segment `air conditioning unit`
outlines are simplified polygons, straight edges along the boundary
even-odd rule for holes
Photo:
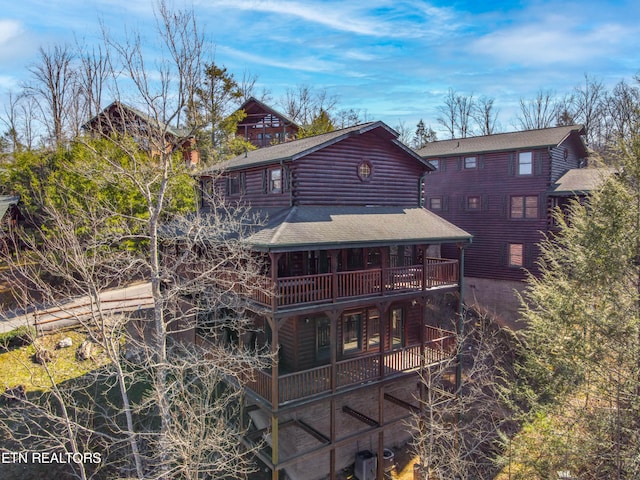
[[[354,474],[358,480],[375,480],[377,476],[377,456],[368,450],[357,452],[355,461]]]

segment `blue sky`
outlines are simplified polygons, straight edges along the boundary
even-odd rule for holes
[[[240,77],[244,71],[257,75],[261,86],[271,91],[275,103],[287,88],[306,84],[338,96],[341,107],[366,110],[368,120],[382,120],[394,127],[400,122],[412,127],[421,118],[436,128],[437,107],[442,104],[449,87],[464,95],[493,97],[500,114],[501,130],[512,130],[519,98],[532,99],[541,88],[564,95],[583,82],[585,73],[611,86],[623,79],[631,82],[640,69],[640,3],[636,0],[604,1],[587,0],[493,1],[342,0],[330,1],[306,0],[195,0],[191,3],[169,2],[174,8],[193,7],[215,48],[215,61]],[[8,0],[0,12],[0,100],[8,90],[16,91],[27,76],[27,65],[36,59],[38,47],[56,43],[97,42],[100,18],[115,35],[126,27],[139,29],[153,47],[153,2],[138,0]]]

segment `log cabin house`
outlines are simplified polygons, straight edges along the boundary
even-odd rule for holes
[[[6,252],[16,249],[14,242],[15,239],[13,233],[15,229],[24,219],[19,207],[20,200],[20,196],[16,195],[2,195],[0,198],[0,248]]]
[[[299,129],[298,125],[284,115],[261,102],[253,97],[251,97],[240,106],[238,110],[243,110],[246,115],[237,125],[236,136],[243,138],[259,148],[290,141],[295,139]]]
[[[246,410],[252,432],[243,440],[248,446],[263,438],[267,445],[256,454],[270,479],[286,478],[304,480],[332,478],[359,458],[369,471],[364,478],[383,478],[383,458],[390,448],[404,445],[412,436],[406,423],[417,404],[419,369],[451,359],[456,353],[456,337],[464,251],[472,236],[422,206],[423,179],[433,167],[397,139],[398,133],[379,121],[251,151],[200,174],[202,191],[223,190],[227,202],[245,201],[268,218],[248,239],[256,253],[268,259],[265,280],[272,286],[273,295],[255,295],[255,324],[262,329],[274,354],[271,367],[257,372],[246,388]],[[449,245],[452,256],[444,259],[440,254],[442,245]],[[202,213],[211,207],[203,194]],[[198,332],[195,341],[205,342]]]
[[[474,242],[466,251],[464,300],[467,305],[474,305],[510,322],[516,319],[519,302],[513,292],[522,290],[527,271],[538,274],[536,262],[539,252],[538,243],[554,228],[550,213],[553,207],[562,206],[570,196],[584,195],[598,184],[597,180],[604,171],[586,168],[588,151],[583,140],[584,128],[580,125],[575,125],[432,142],[418,150],[418,154],[435,168],[425,179],[425,207],[474,235]],[[445,255],[454,251],[444,247]]]
[[[97,115],[83,125],[83,129],[92,134],[108,137],[114,133],[129,136],[136,142],[141,149],[152,156],[157,155],[161,152],[170,153],[174,151],[180,151],[186,167],[195,167],[199,160],[195,137],[188,130],[177,128],[167,124],[161,123],[135,108],[118,101],[114,101]]]

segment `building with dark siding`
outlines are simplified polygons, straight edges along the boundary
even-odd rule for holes
[[[536,260],[539,254],[538,244],[553,227],[550,214],[551,208],[558,205],[568,192],[558,190],[560,178],[579,179],[569,188],[576,189],[576,194],[584,194],[584,188],[593,188],[592,175],[573,174],[587,166],[587,149],[584,142],[584,127],[576,125],[433,142],[417,152],[435,168],[425,179],[424,207],[474,235],[473,243],[467,250],[465,260],[465,302],[474,304],[508,320],[513,320],[517,315],[517,300],[512,291],[522,289],[527,270],[537,274]],[[452,250],[445,246],[442,251],[445,256]]]
[[[214,193],[222,193],[227,203],[246,203],[265,220],[248,239],[256,253],[266,259],[265,281],[272,286],[273,295],[255,295],[253,321],[274,353],[270,368],[258,371],[246,387],[246,410],[252,429],[244,440],[248,444],[267,439],[257,456],[274,480],[284,471],[288,478],[310,480],[332,477],[355,461],[357,453],[368,449],[367,459],[380,458],[374,471],[375,478],[382,479],[384,450],[404,445],[412,437],[406,423],[420,393],[418,371],[426,365],[440,364],[455,355],[460,283],[460,259],[472,238],[467,232],[421,206],[424,176],[433,169],[428,162],[397,140],[398,134],[381,122],[375,122],[251,151],[201,173],[202,214],[215,207],[208,202]],[[207,341],[194,331],[194,342]],[[446,245],[449,257],[440,255]]]

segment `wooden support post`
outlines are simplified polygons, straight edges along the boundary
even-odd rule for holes
[[[423,245],[422,272],[422,290],[424,291],[431,287],[431,273],[428,269],[429,263],[428,265],[427,250],[427,245]]]
[[[331,310],[333,311],[326,312],[330,320],[330,366],[331,364],[330,373],[330,388],[332,393],[335,393],[337,386],[337,367],[336,367],[338,352],[338,337],[337,332],[338,328],[338,320],[340,317],[340,311],[336,310]]]
[[[271,278],[273,293],[271,304],[271,308],[274,313],[277,309],[278,303],[278,299],[280,292],[278,286],[278,264],[281,254],[277,253],[269,252],[269,255],[271,263]]]
[[[275,318],[271,318],[272,332],[271,352],[272,356],[271,381],[271,437],[272,463],[274,467],[272,471],[272,480],[278,480],[278,474],[277,467],[279,456],[279,422],[278,418],[279,398],[279,366],[278,357],[279,337],[278,333],[279,327],[279,323]]]
[[[331,411],[330,412],[330,442],[331,446],[330,453],[330,479],[333,480],[336,478],[336,454],[335,450],[336,432],[336,404],[335,397],[332,396],[330,402],[329,401]]]
[[[459,255],[459,267],[458,292],[459,296],[458,303],[458,322],[457,333],[458,349],[457,360],[456,383],[456,390],[458,394],[460,393],[462,377],[462,353],[460,345],[464,332],[464,314],[465,316],[464,307],[464,268],[465,250],[466,244],[458,243]]]
[[[381,429],[378,434],[377,463],[377,480],[384,480],[384,431],[385,430]],[[378,421],[379,425],[384,425],[384,385],[380,384],[378,387]]]
[[[390,275],[389,271],[390,259],[390,247],[382,247],[381,250],[381,272],[380,293],[383,297],[385,295],[385,291],[387,278],[384,278]]]
[[[337,301],[338,295],[338,277],[337,273],[338,267],[338,260],[339,250],[330,250],[329,253],[331,259],[332,287],[332,299],[334,303]]]

